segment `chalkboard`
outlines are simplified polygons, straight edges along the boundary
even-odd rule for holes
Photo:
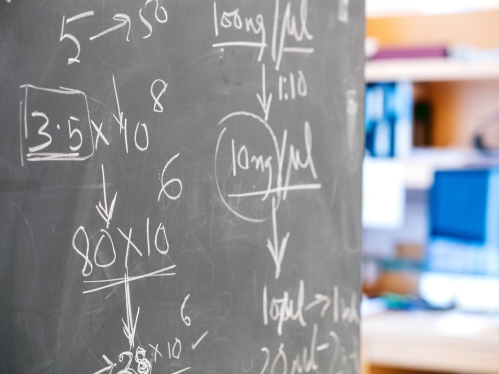
[[[260,373],[264,374],[327,373],[359,373],[359,346],[361,166],[363,151],[363,71],[364,1],[332,0],[183,0],[52,0],[42,1],[0,0],[0,111],[1,115],[0,160],[0,371],[7,373],[171,373]]]

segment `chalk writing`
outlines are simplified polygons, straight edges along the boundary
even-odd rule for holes
[[[83,310],[97,304],[112,323],[88,327],[93,332],[104,327],[110,338],[97,349],[90,346],[92,374],[135,374],[201,372],[223,372],[214,360],[198,367],[215,349],[235,350],[240,342],[230,336],[231,329],[248,328],[245,320],[253,309],[251,327],[257,340],[238,365],[244,373],[276,374],[327,373],[332,374],[359,373],[358,340],[344,337],[343,331],[358,331],[360,294],[326,276],[322,282],[303,271],[315,265],[322,274],[322,260],[313,257],[325,249],[324,238],[303,239],[312,224],[304,221],[324,217],[300,217],[311,208],[328,210],[323,198],[331,184],[333,162],[325,157],[324,115],[304,108],[317,106],[316,99],[330,100],[317,84],[317,59],[323,48],[324,19],[315,3],[308,0],[273,0],[270,6],[234,0],[184,6],[161,0],[143,0],[89,8],[85,4],[69,8],[61,4],[52,30],[42,30],[62,52],[53,57],[63,69],[59,81],[83,89],[16,83],[19,105],[19,160],[24,169],[40,167],[61,172],[66,188],[85,188],[85,197],[71,202],[79,208],[68,220],[69,231],[63,239],[70,269],[77,273],[77,297],[84,299]],[[345,84],[343,89],[341,110],[350,157],[358,147],[359,95],[355,85]],[[351,19],[349,0],[339,0],[331,19],[346,28]],[[175,44],[183,32],[192,45],[183,45],[190,59],[155,47]],[[215,61],[217,70],[207,88],[192,71]],[[212,102],[234,94],[245,98],[211,110]],[[204,11],[203,24],[195,24],[184,17],[198,7]],[[243,60],[249,81],[236,82],[233,78]],[[188,98],[192,91],[204,99],[203,105],[192,106]],[[67,170],[80,167],[81,181],[71,181]],[[106,65],[106,75],[91,76],[95,67]],[[211,92],[213,81],[223,86],[225,91]],[[180,128],[192,142],[193,146],[177,135]],[[195,222],[202,239],[188,227]],[[91,85],[77,80],[85,73]],[[203,133],[198,136],[199,122],[203,118]],[[201,139],[208,144],[201,159],[198,152],[205,146]],[[218,296],[207,298],[205,292],[219,292]],[[241,268],[251,269],[252,279]],[[236,287],[224,283],[233,278]],[[195,35],[197,27],[204,37]],[[219,236],[214,228],[224,229]]]

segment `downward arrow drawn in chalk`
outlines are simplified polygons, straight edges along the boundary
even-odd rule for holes
[[[140,307],[137,308],[137,312],[135,318],[135,322],[132,313],[132,308],[131,304],[129,284],[128,269],[126,269],[125,280],[125,289],[126,305],[127,319],[126,323],[122,318],[123,326],[123,330],[125,335],[129,341],[130,351],[134,344],[134,340],[136,332],[136,327],[139,314],[140,310]]]
[[[270,107],[272,99],[272,93],[270,93],[267,99],[266,86],[266,79],[265,64],[262,64],[262,95],[261,97],[259,93],[256,94],[257,98],[258,99],[263,110],[264,114],[265,122],[266,120],[267,122],[270,109]]]
[[[273,233],[273,237],[274,241],[273,243],[267,238],[267,247],[271,254],[276,266],[275,278],[278,279],[281,271],[281,266],[289,237],[290,233],[288,231],[279,246],[278,238],[276,218],[276,207],[275,198],[272,198],[272,215]]]
[[[104,168],[101,164],[102,170],[103,193],[104,197],[104,206],[100,200],[97,206],[96,204],[96,208],[98,212],[104,220],[106,223],[106,228],[109,228],[109,225],[112,218],[116,199],[117,195],[117,192],[116,192],[108,210],[107,199],[106,186]]]

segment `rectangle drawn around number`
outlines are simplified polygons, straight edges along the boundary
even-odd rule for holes
[[[20,108],[20,127],[21,159],[24,166],[24,160],[31,161],[82,161],[92,156],[94,151],[94,142],[92,134],[91,123],[86,94],[78,90],[60,87],[59,89],[43,88],[30,85],[24,85],[20,88],[24,90]]]

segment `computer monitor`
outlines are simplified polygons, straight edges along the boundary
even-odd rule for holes
[[[499,169],[466,169],[464,170],[441,170],[435,172],[433,185],[430,191],[429,206],[429,240],[427,250],[427,270],[432,271],[480,275],[492,275],[499,276]]]
[[[447,306],[456,305],[462,309],[485,311],[499,310],[499,298],[490,296],[491,289],[499,292],[499,169],[490,168],[486,169],[440,170],[435,172],[433,185],[430,191],[429,202],[429,231],[426,255],[426,270],[422,275],[420,281],[420,295],[435,306]]]

